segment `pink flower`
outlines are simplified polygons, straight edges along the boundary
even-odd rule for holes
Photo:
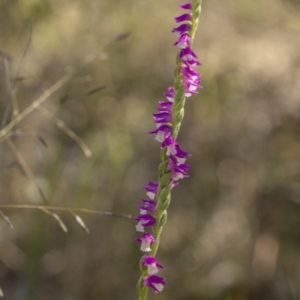
[[[162,264],[158,262],[154,256],[148,255],[143,258],[142,263],[143,266],[148,267],[148,273],[149,275],[153,275],[158,273],[159,269],[163,268]]]
[[[152,287],[150,288],[154,289],[155,293],[160,293],[163,289],[166,284],[165,279],[156,275],[151,275],[147,277],[145,277],[143,282],[145,286]]]
[[[148,233],[144,233],[142,237],[138,238],[136,238],[136,241],[141,242],[141,251],[146,252],[150,252],[151,250],[150,245],[155,242],[155,239],[152,234]]]

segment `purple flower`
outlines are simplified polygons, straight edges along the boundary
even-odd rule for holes
[[[179,184],[179,182],[174,182],[173,180],[171,187],[174,188],[178,186]]]
[[[189,175],[187,175],[188,169],[189,171],[190,166],[186,164],[179,164],[175,156],[170,156],[170,159],[168,164],[168,168],[172,173],[172,180],[177,181],[177,180],[189,177]]]
[[[167,148],[166,153],[167,156],[174,155],[176,154],[176,142],[174,138],[169,134],[165,136],[165,138],[161,145],[161,149],[162,148],[166,147]]]
[[[168,91],[164,93],[164,95],[167,99],[168,100],[172,102],[174,101],[174,87],[168,87]]]
[[[190,13],[185,13],[187,14],[183,14],[175,18],[175,22],[179,23],[184,21],[188,21],[192,20],[192,14]]]
[[[153,200],[143,199],[141,199],[143,203],[143,205],[139,205],[138,207],[140,210],[140,214],[142,214],[142,215],[147,213],[147,211],[154,212],[156,212],[157,204],[157,202]]]
[[[200,83],[200,79],[193,80],[192,78],[186,77],[183,80],[182,84],[184,85],[185,89],[185,96],[188,97],[189,97],[194,94],[197,94],[197,89],[201,87],[199,83]]]
[[[166,134],[169,133],[171,133],[171,129],[172,130],[170,125],[160,125],[157,129],[149,132],[151,134],[156,134],[156,135],[155,139],[159,142],[163,142],[164,139]]]
[[[159,105],[161,106],[156,109],[160,112],[163,112],[171,114],[172,113],[173,103],[174,102],[168,101],[159,101]]]
[[[178,40],[174,43],[174,46],[177,46],[182,49],[189,47],[190,47],[190,38],[188,34],[184,34],[180,36]]]
[[[180,25],[180,26],[173,29],[172,32],[177,33],[180,35],[181,35],[187,32],[191,29],[191,25],[190,24],[186,24],[187,23]]]
[[[188,97],[193,96],[191,95],[197,94],[197,89],[201,87],[202,86],[187,83],[186,81],[184,84],[186,89],[185,90],[185,96]]]
[[[193,68],[201,64],[197,56],[191,48],[191,32],[194,32],[197,24],[193,21],[199,14],[195,11],[201,8],[197,5],[193,8],[192,2],[187,2],[178,6],[185,10],[193,10],[193,12],[187,12],[180,15],[175,18],[175,23],[181,23],[171,31],[180,35],[173,45],[178,47],[179,51],[177,59],[177,67],[175,71],[175,86],[168,87],[167,91],[164,94],[166,100],[160,101],[156,111],[153,115],[154,122],[156,125],[156,129],[149,132],[149,134],[155,134],[155,138],[161,145],[161,157],[163,161],[159,168],[159,173],[160,183],[150,182],[144,187],[147,195],[151,199],[141,199],[142,204],[137,207],[140,209],[140,216],[133,217],[138,222],[136,226],[137,231],[144,232],[145,227],[156,225],[154,232],[156,234],[161,225],[160,223],[156,224],[157,211],[157,206],[162,201],[161,197],[165,197],[170,191],[170,187],[173,188],[179,185],[178,180],[188,177],[189,165],[184,163],[188,157],[192,155],[183,150],[176,140],[178,130],[177,126],[180,121],[175,118],[177,114],[181,116],[182,111],[181,102],[174,106],[175,96],[177,101],[181,101],[183,96],[187,97],[197,93],[197,89],[201,87],[201,81],[200,74]],[[161,263],[157,261],[155,257],[151,255],[145,255],[142,260],[143,269],[147,270],[149,276],[143,277],[143,283],[144,287],[150,287],[157,293],[161,292],[166,284],[165,279],[156,275],[163,267]],[[140,238],[136,238],[136,241],[141,242],[141,250],[146,253],[151,251],[151,244],[156,242],[156,236],[146,232]],[[161,205],[162,210],[165,206]]]
[[[190,47],[186,47],[188,48],[181,49],[180,54],[179,52],[179,57],[181,60],[183,62],[191,66],[194,66],[201,65],[201,64],[198,59],[197,55],[194,53]]]
[[[173,137],[169,134],[168,134],[162,144],[161,147],[162,148],[166,147],[167,148],[166,153],[166,155],[170,157],[171,156],[175,157],[176,163],[179,164],[184,164],[185,161],[187,157],[192,156],[187,152],[183,151],[180,146]]]
[[[136,226],[136,230],[139,232],[144,232],[144,228],[146,227],[153,226],[155,224],[156,220],[154,217],[148,214],[143,214],[143,215],[135,217],[133,218],[139,223]]]
[[[142,237],[138,238],[136,238],[136,241],[141,242],[141,251],[146,252],[150,252],[151,250],[150,245],[155,242],[155,239],[152,234],[148,233],[144,233]]]
[[[167,112],[163,111],[165,112],[155,113],[153,114],[154,122],[158,124],[167,123],[173,122],[172,121],[172,114],[169,112]]]
[[[186,3],[179,5],[180,8],[185,9],[192,9],[192,4],[193,3],[190,2]]]
[[[162,264],[159,263],[154,256],[148,255],[143,258],[142,263],[143,266],[148,267],[148,274],[150,275],[157,274],[159,270],[159,268],[163,268]]]
[[[154,289],[155,293],[160,293],[163,289],[166,284],[165,279],[156,275],[151,275],[149,276],[144,278],[143,282],[145,286],[152,287],[150,288]]]
[[[158,183],[148,182],[148,185],[143,188],[147,191],[147,196],[151,199],[153,200],[155,197],[157,193],[158,187],[159,186]]]
[[[186,64],[183,64],[181,68],[181,72],[183,75],[191,80],[195,81],[198,80],[200,81],[200,73],[196,71]]]
[[[184,164],[184,163],[186,159],[186,158],[191,156],[191,154],[182,150],[179,144],[177,142],[176,147],[176,159],[179,164]]]

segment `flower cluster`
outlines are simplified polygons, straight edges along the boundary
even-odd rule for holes
[[[165,100],[159,102],[159,106],[156,113],[153,114],[154,123],[156,124],[156,129],[148,133],[155,134],[155,138],[161,145],[167,159],[166,172],[170,174],[168,184],[172,188],[178,185],[178,180],[188,177],[189,165],[185,163],[186,159],[190,154],[184,151],[178,143],[174,134],[174,120],[176,112],[175,102],[177,90],[173,87],[169,87],[165,94],[164,92]],[[164,278],[156,275],[159,269],[164,267],[153,256],[148,254],[151,250],[151,244],[156,243],[155,238],[151,233],[145,232],[145,227],[155,227],[158,207],[157,203],[160,184],[155,182],[149,182],[145,188],[149,199],[142,199],[142,204],[138,206],[140,210],[140,216],[134,217],[137,222],[136,230],[143,233],[142,237],[135,239],[141,243],[141,250],[148,253],[142,258],[142,266],[147,269],[147,276],[143,278],[143,284],[144,286],[153,288],[156,293],[161,292],[166,283]],[[178,6],[183,9],[189,11],[175,18],[176,23],[185,22],[178,27],[174,28],[172,32],[180,34],[174,45],[179,47],[179,74],[184,92],[184,97],[189,97],[194,94],[196,94],[201,82],[200,75],[194,68],[200,64],[196,54],[191,50],[191,40],[190,33],[192,26],[192,3],[188,3]]]

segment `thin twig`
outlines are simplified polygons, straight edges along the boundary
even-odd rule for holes
[[[9,218],[1,211],[0,212],[0,213],[4,220],[11,229],[13,229],[14,228]]]
[[[67,233],[68,231],[67,227],[66,226],[58,215],[49,211],[49,210],[44,207],[40,207],[39,209],[43,211],[47,214],[48,214],[54,218],[58,223],[64,232]]]
[[[26,55],[32,40],[33,26],[34,20],[32,20],[30,26],[30,32],[29,39],[27,43],[19,61],[14,75],[14,78],[17,78],[21,68],[22,63]],[[13,90],[14,89],[16,82],[14,82],[14,84],[12,86]]]
[[[6,126],[0,131],[0,142],[2,142],[5,138],[6,140],[6,136],[10,131],[13,128],[22,120],[29,114],[36,109],[46,100],[55,92],[65,84],[72,76],[72,72],[71,72],[62,78],[48,89],[36,100],[29,106],[24,110],[14,119]]]
[[[83,208],[72,208],[68,207],[50,206],[37,205],[19,204],[0,204],[0,208],[19,209],[39,209],[39,210],[43,209],[59,211],[71,211],[69,210],[76,211],[91,214],[96,214],[114,217],[122,218],[133,219],[133,216],[128,214],[120,214],[104,211],[94,210]]]
[[[5,81],[7,90],[9,94],[9,97],[12,103],[13,111],[13,116],[15,119],[19,113],[19,109],[17,99],[14,92],[13,92],[11,84],[10,77],[9,65],[8,60],[6,56],[4,56],[3,59],[3,66]]]
[[[23,157],[19,152],[13,142],[8,138],[6,141],[13,152],[16,158],[26,174],[32,181],[36,187],[38,191],[38,192],[45,204],[47,201],[47,200],[42,190],[37,183],[33,174],[25,159]]]
[[[84,153],[86,157],[90,157],[92,154],[91,150],[88,147],[82,139],[70,129],[66,126],[64,122],[56,117],[46,109],[42,106],[39,106],[37,109],[41,112],[48,118],[58,127],[63,131],[72,139],[78,144]]]
[[[76,221],[81,227],[82,228],[84,229],[87,234],[91,233],[90,232],[89,229],[85,224],[81,218],[81,217],[77,215],[73,212],[74,211],[70,209],[70,213],[75,217]]]

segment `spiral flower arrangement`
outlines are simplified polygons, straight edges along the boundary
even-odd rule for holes
[[[141,251],[145,252],[140,264],[142,274],[138,282],[137,289],[140,300],[147,300],[148,289],[151,288],[157,293],[161,292],[166,284],[166,279],[156,274],[164,267],[155,257],[159,246],[160,236],[163,228],[167,220],[167,209],[170,203],[171,197],[171,190],[179,184],[179,180],[189,177],[188,173],[190,166],[185,163],[190,154],[182,149],[177,140],[178,133],[184,116],[184,107],[186,98],[196,94],[198,89],[201,88],[201,80],[200,73],[195,70],[196,67],[201,65],[197,56],[191,48],[201,10],[201,0],[195,0],[178,6],[186,12],[175,18],[175,23],[182,23],[172,31],[179,36],[174,45],[179,48],[176,67],[174,74],[175,78],[174,86],[169,87],[164,94],[165,99],[158,102],[157,112],[153,114],[154,123],[156,124],[156,129],[150,132],[160,144],[161,151],[160,154],[161,162],[158,168],[158,178],[157,182],[149,182],[145,187],[148,199],[141,199],[141,203],[138,207],[140,211],[140,215],[133,218],[137,221],[136,230],[144,234],[135,240],[141,243]],[[151,232],[145,232],[146,229],[152,229]]]

